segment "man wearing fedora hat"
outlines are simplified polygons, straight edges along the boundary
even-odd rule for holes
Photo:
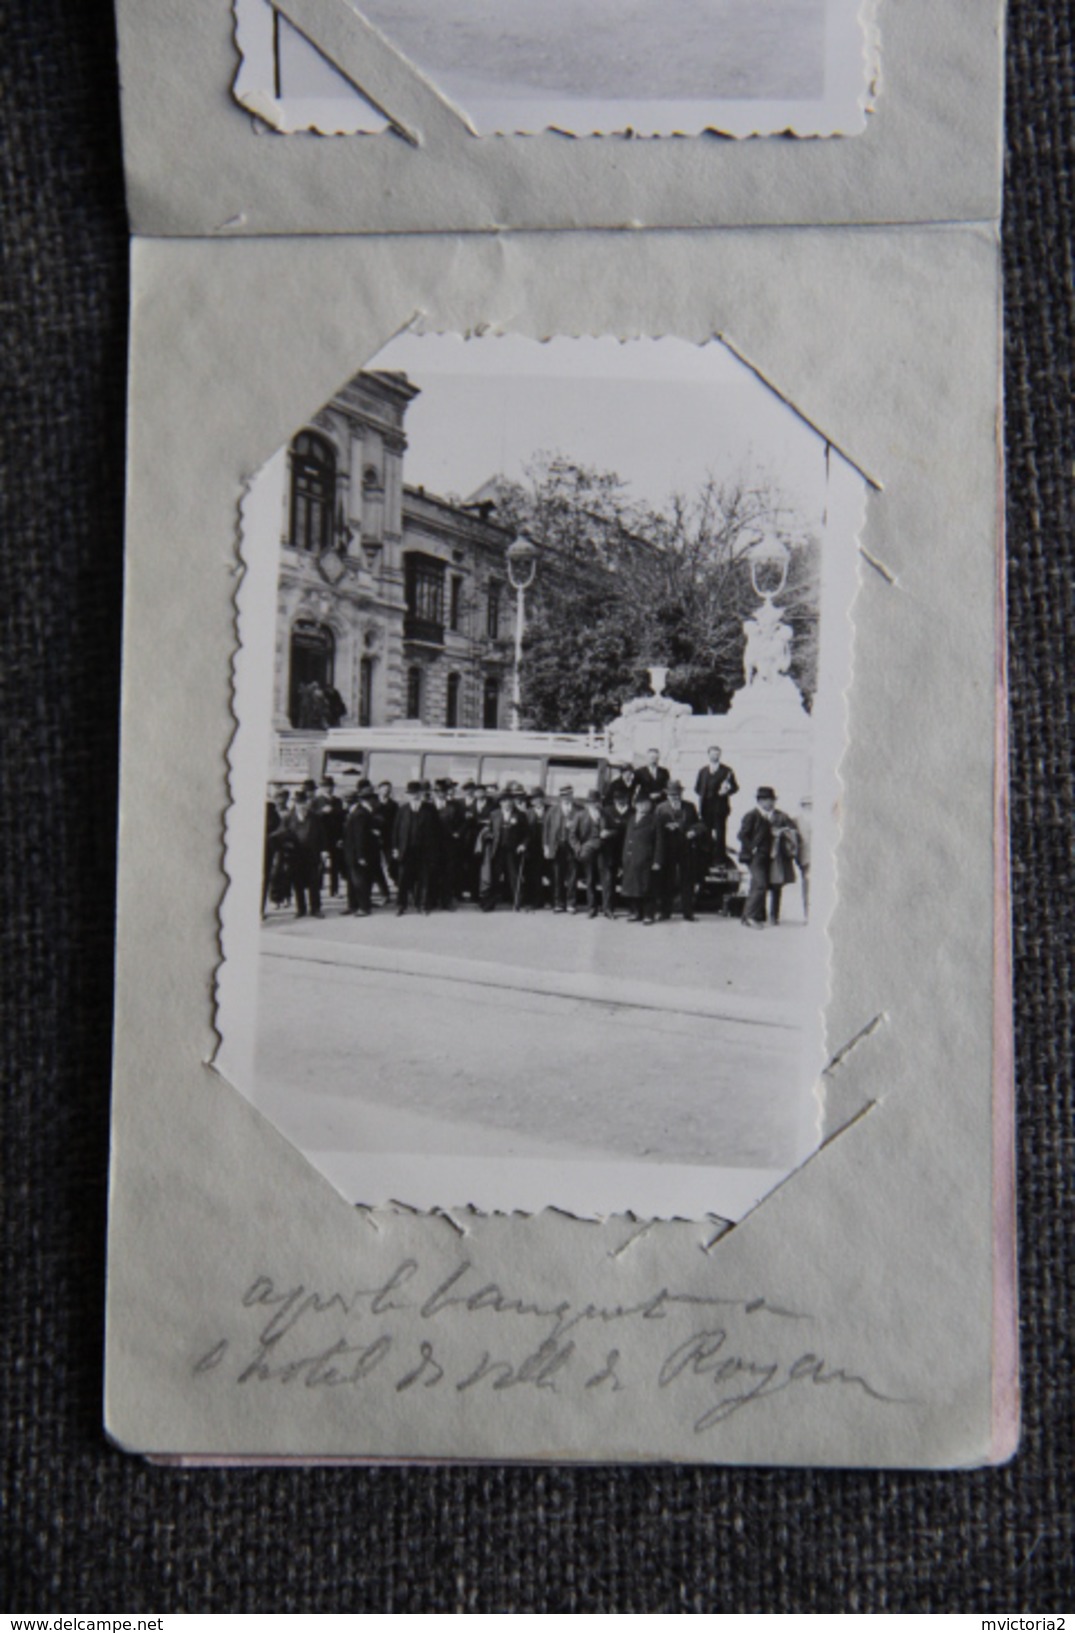
[[[557,913],[567,912],[574,913],[577,882],[576,856],[571,845],[578,814],[572,785],[565,785],[559,791],[558,798],[545,813],[543,824],[543,845],[545,861],[551,865],[553,888],[553,910]]]
[[[329,892],[334,898],[339,894],[341,851],[344,824],[344,809],[342,801],[336,793],[334,777],[326,773],[321,779],[320,787],[312,799],[311,808],[320,821],[323,853],[328,862],[329,878]]]
[[[462,829],[461,805],[453,797],[454,783],[449,779],[440,779],[433,784],[432,801],[437,816],[438,832],[438,848],[434,876],[434,905],[453,911],[460,892],[460,852]]]
[[[396,820],[393,849],[398,868],[397,916],[401,916],[412,902],[427,914],[432,910],[433,874],[439,837],[437,818],[433,805],[424,797],[424,787],[420,781],[415,780],[406,784],[407,802],[400,807]]]
[[[344,823],[342,850],[347,888],[348,908],[355,916],[370,917],[373,877],[380,858],[375,821],[376,791],[369,782],[361,782],[356,789]]]
[[[528,824],[528,838],[524,866],[523,900],[527,908],[532,911],[541,909],[547,904],[547,865],[544,852],[543,837],[544,820],[548,804],[544,790],[540,785],[535,785],[530,789],[525,812]]]
[[[600,871],[599,859],[600,855],[602,823],[601,797],[595,788],[587,793],[583,809],[577,815],[569,841],[576,865],[576,886],[580,876],[586,890],[588,915],[592,920],[598,916],[598,886]]]
[[[296,917],[322,917],[321,896],[321,883],[323,836],[320,819],[312,808],[312,795],[305,785],[296,792],[294,807],[287,817],[285,826],[291,841],[293,879],[296,901]]]
[[[610,796],[602,811],[599,861],[603,913],[605,918],[614,919],[617,885],[623,860],[625,832],[631,815],[630,793],[621,782],[610,786]]]
[[[480,860],[476,860],[476,844],[478,827],[477,812],[478,788],[473,779],[468,779],[462,783],[457,802],[458,818],[458,866],[457,885],[459,897],[477,901]]]
[[[683,784],[674,780],[667,785],[666,798],[656,811],[657,843],[657,861],[659,865],[659,915],[663,921],[671,918],[675,899],[678,893],[683,919],[693,923],[698,871],[699,846],[707,831],[695,806],[683,798]]]
[[[515,792],[509,788],[500,794],[497,809],[491,818],[481,878],[480,907],[485,912],[494,911],[498,901],[509,900],[516,911],[520,910],[525,861],[529,838],[529,824]]]
[[[774,926],[779,923],[782,887],[794,879],[794,859],[797,848],[797,830],[792,819],[776,808],[776,794],[772,787],[764,785],[758,788],[755,807],[744,816],[739,833],[740,858],[750,869],[750,882],[742,920],[744,927],[759,929],[765,925],[766,896],[769,903],[769,923]]]
[[[382,780],[376,787],[377,798],[373,811],[379,856],[373,871],[373,883],[378,886],[386,905],[390,897],[390,877],[394,884],[397,876],[397,868],[393,852],[395,827],[400,805],[393,796],[393,784],[387,780]]]
[[[610,800],[618,799],[622,796],[630,808],[638,791],[638,774],[632,763],[625,761],[609,767],[617,774],[609,781],[607,793]]]
[[[657,828],[652,799],[648,790],[640,787],[625,827],[624,838],[622,892],[630,907],[628,922],[654,924],[655,897],[659,882],[659,863],[657,857]]]

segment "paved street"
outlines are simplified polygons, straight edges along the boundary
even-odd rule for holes
[[[457,912],[397,918],[391,909],[357,921],[328,899],[323,920],[298,920],[274,911],[262,932],[257,1103],[304,1149],[633,1160],[773,1168],[799,1161],[809,1138],[810,1100],[801,1085],[815,1074],[807,993],[818,956],[816,938],[794,919],[790,890],[788,924],[759,934],[713,916],[646,927],[569,915]]]

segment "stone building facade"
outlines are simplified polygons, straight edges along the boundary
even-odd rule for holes
[[[404,483],[405,413],[420,390],[402,374],[365,372],[357,374],[291,441],[281,508],[274,712],[279,764],[287,763],[287,740],[332,724],[383,725],[411,719],[432,726],[503,728],[510,713],[513,593],[508,584],[506,552],[513,535],[490,519],[490,504],[457,505]],[[329,719],[325,719],[317,691],[328,701]]]

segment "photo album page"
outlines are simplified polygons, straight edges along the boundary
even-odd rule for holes
[[[952,1468],[1005,1460],[1017,1446],[999,334],[1001,7],[885,0],[495,0],[118,0],[132,262],[124,678],[106,1396],[106,1432],[127,1451],[182,1464],[392,1460],[661,1461]],[[167,162],[178,130],[190,131],[185,167]]]

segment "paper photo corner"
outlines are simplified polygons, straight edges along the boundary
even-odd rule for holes
[[[729,57],[714,59],[712,92],[692,66],[692,91],[660,101],[610,81],[599,96],[525,84],[523,65],[492,60],[503,54],[503,23],[494,28],[468,0],[455,0],[463,15],[450,17],[434,48],[429,29],[438,17],[415,6],[401,13],[375,0],[361,8],[345,0],[233,0],[238,67],[232,91],[237,102],[278,134],[313,133],[332,137],[393,131],[418,146],[455,122],[475,136],[533,135],[552,130],[568,136],[842,137],[863,133],[881,87],[880,0],[823,0],[815,6],[810,41],[793,37],[802,15],[773,15],[759,45],[756,13],[723,19]],[[545,74],[558,46],[582,21],[574,11],[559,17],[543,12],[526,19],[532,31],[549,36],[530,41]],[[588,25],[594,39],[573,42],[558,71],[569,84],[579,55],[592,63],[598,42],[617,24],[614,13],[603,13]],[[783,83],[765,56],[776,54],[781,31],[786,39]],[[807,96],[801,62],[814,53],[817,83]],[[684,19],[694,30],[720,29],[722,20]],[[662,41],[645,41],[644,60],[650,64]],[[675,20],[663,17],[660,25],[662,32]],[[779,14],[782,0],[767,0]]]
[[[237,102],[278,134],[365,135],[391,132],[418,146],[418,124],[465,123],[462,116],[375,30],[345,3],[329,9],[315,1],[313,23],[306,22],[301,2],[294,14],[306,25],[305,29],[269,0],[234,0],[235,45],[239,60],[232,91]],[[351,65],[357,55],[363,67],[360,76]],[[340,50],[341,36],[348,49]],[[343,56],[349,67],[338,65]]]
[[[961,1347],[978,1352],[983,1310],[968,1298],[920,1307],[905,1272],[890,1297],[868,1299],[871,1321],[848,1319],[848,1302],[899,1246],[889,1239],[917,1153],[928,1170],[932,1134],[919,1105],[877,1093],[876,1084],[905,1071],[908,1041],[900,1017],[877,1008],[834,1038],[827,1076],[827,1136],[820,1150],[730,1231],[719,1221],[483,1216],[455,1206],[420,1215],[402,1208],[354,1209],[208,1065],[212,1044],[192,1055],[142,1018],[129,976],[120,986],[110,1279],[107,1418],[110,1435],[126,1449],[209,1462],[341,1458],[672,1458],[686,1460],[958,1466],[1001,1460],[1014,1452],[1017,1435],[1010,1187],[1010,993],[1006,965],[1006,876],[999,836],[992,1008],[996,1237],[990,1285],[979,1284],[976,1297],[992,1305],[992,1356],[967,1365]],[[128,590],[127,763],[144,772],[162,723],[132,689],[145,671],[144,636],[132,621],[146,595],[159,602],[137,530]],[[917,1278],[950,1282],[945,1197],[916,1193]],[[869,565],[867,598],[915,595],[875,510],[860,546]],[[170,1251],[146,1187],[184,1198],[182,1249]],[[165,1082],[175,1128],[154,1123],[155,1095],[139,1106],[138,1083]],[[834,1274],[820,1279],[811,1271],[809,1309],[792,1297],[805,1269],[837,1254]],[[972,1156],[954,1152],[953,1185],[968,1185]],[[856,620],[875,636],[884,620],[861,601]],[[888,1173],[874,1159],[880,1142],[901,1156]],[[121,887],[121,950],[129,913],[141,911]],[[935,1065],[959,1073],[958,1042]],[[175,872],[203,867],[196,845]]]

